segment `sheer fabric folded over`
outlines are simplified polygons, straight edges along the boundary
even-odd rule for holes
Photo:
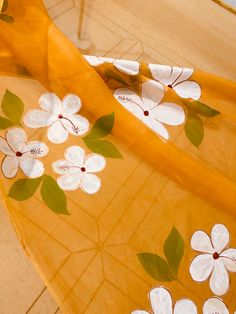
[[[236,84],[213,75],[187,68],[81,55],[75,47],[62,35],[49,18],[40,0],[30,1],[11,1],[3,13],[13,19],[0,21],[1,54],[0,71],[1,112],[0,117],[1,195],[24,248],[34,263],[65,313],[157,313],[233,313],[236,309],[235,295],[236,279],[236,239],[235,222],[236,186]]]

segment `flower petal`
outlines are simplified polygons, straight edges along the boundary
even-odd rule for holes
[[[168,290],[164,288],[160,287],[158,288],[156,288],[152,289],[149,295],[152,308],[154,314],[158,314],[163,313],[168,314],[172,314],[172,299],[170,294]]]
[[[198,100],[201,96],[201,89],[198,83],[197,83],[193,81],[185,81],[175,85],[173,88],[180,97],[185,98],[191,98],[195,100]]]
[[[99,178],[96,175],[88,173],[85,173],[82,178],[81,183],[81,189],[85,192],[89,194],[92,194],[97,193],[101,186],[101,182]]]
[[[139,69],[140,65],[139,62],[135,61],[123,60],[118,59],[113,62],[113,63],[116,68],[120,71],[129,75],[137,75],[139,73]]]
[[[89,123],[87,119],[80,115],[76,114],[69,117],[64,117],[61,121],[61,122],[66,130],[71,134],[76,136],[80,136],[86,133],[89,129]]]
[[[197,308],[196,306],[191,300],[187,299],[183,299],[176,302],[174,309],[174,314],[197,314]]]
[[[47,155],[49,151],[49,149],[47,145],[42,142],[36,141],[29,141],[25,146],[22,152],[24,155],[25,156],[39,158],[41,158]]]
[[[68,132],[63,126],[61,123],[61,121],[57,120],[59,121],[55,121],[48,129],[47,135],[49,140],[53,143],[58,144],[62,143],[66,141],[68,137]]]
[[[144,105],[141,98],[131,90],[126,88],[119,88],[114,91],[114,97],[129,111],[133,114],[140,119],[143,117],[143,113],[144,111],[143,107]]]
[[[53,171],[58,174],[64,175],[66,174],[70,174],[81,173],[81,172],[80,168],[75,166],[74,163],[71,162],[67,160],[56,160],[52,165]]]
[[[67,174],[62,176],[57,179],[57,182],[61,189],[65,190],[66,191],[74,191],[78,189],[79,189],[81,181],[82,175],[80,174]]]
[[[104,57],[100,57],[101,60],[105,63],[112,63],[114,60],[114,58]]]
[[[133,314],[148,314],[150,313],[142,310],[136,310],[130,313]]]
[[[228,273],[221,259],[215,260],[213,272],[210,279],[210,287],[213,293],[220,296],[225,294],[227,291],[229,287],[229,278]]]
[[[40,161],[34,158],[28,157],[22,157],[19,159],[20,163],[20,167],[26,176],[30,177],[31,178],[35,178],[39,177],[43,175],[45,169],[43,163]]]
[[[62,105],[63,109],[63,113],[64,113],[68,115],[72,115],[78,112],[81,108],[81,101],[79,97],[77,95],[69,94],[63,100]]]
[[[177,74],[176,75],[176,78],[175,78],[173,83],[171,84],[175,87],[178,84],[189,79],[193,73],[193,69],[189,68],[183,68],[177,67],[173,67],[173,73]]]
[[[154,79],[166,85],[172,84],[173,82],[179,74],[177,71],[173,71],[173,67],[168,65],[153,64],[149,64],[148,66]]]
[[[164,95],[164,90],[163,85],[153,80],[150,80],[142,84],[142,89],[141,87],[142,92],[142,96],[143,104],[144,104],[142,108],[145,110],[149,111],[150,110],[159,104],[162,99]]]
[[[208,254],[202,254],[195,257],[190,266],[190,273],[193,279],[194,280],[198,282],[202,282],[208,279],[213,270],[214,265],[214,261],[212,255]]]
[[[98,66],[103,64],[105,62],[102,60],[103,59],[95,56],[84,55],[84,57],[88,63],[92,66]]]
[[[18,168],[19,164],[18,158],[14,156],[7,156],[3,159],[2,166],[2,171],[4,176],[9,179],[15,177],[15,176],[17,173]]]
[[[167,130],[163,125],[163,124],[158,121],[155,119],[151,117],[144,117],[143,120],[144,123],[148,125],[151,129],[159,135],[163,137],[164,139],[168,140],[169,138],[169,134]]]
[[[26,126],[30,128],[39,128],[43,127],[48,126],[52,123],[57,119],[57,116],[49,112],[44,111],[36,109],[37,110],[31,110],[27,112],[23,119],[23,121]]]
[[[169,85],[176,86],[174,85],[184,81],[186,81],[192,75],[193,71],[193,69],[188,68],[184,68],[173,66],[165,65],[153,64],[149,64],[148,66],[154,79],[168,86]]]
[[[203,314],[216,314],[214,313],[221,314],[229,314],[229,312],[225,304],[219,299],[215,297],[209,299],[204,303],[203,308]]]
[[[106,164],[106,160],[105,159],[102,155],[96,154],[91,154],[87,156],[85,160],[85,167],[87,172],[93,172],[95,173],[100,171],[104,169]]]
[[[15,156],[15,152],[13,152],[13,151],[9,146],[7,142],[4,138],[0,137],[0,150],[3,154],[11,156]]]
[[[27,138],[26,134],[24,130],[20,128],[16,128],[9,130],[6,134],[6,138],[7,142],[11,149],[15,152],[22,151],[26,143],[27,139]]]
[[[215,250],[219,253],[226,247],[229,241],[229,233],[226,227],[222,224],[217,224],[212,228],[211,235],[212,243]]]
[[[194,250],[206,253],[214,253],[215,251],[212,246],[210,238],[205,232],[201,231],[196,231],[193,235],[191,241],[191,246]]]
[[[54,114],[58,114],[61,113],[62,107],[61,101],[59,98],[59,97],[52,93],[46,93],[42,95],[39,100],[39,104],[42,109],[46,111]]]
[[[112,58],[104,57],[100,57],[94,56],[84,55],[85,58],[88,63],[92,66],[98,66],[104,64],[105,62],[110,63],[112,63],[114,59]]]
[[[66,149],[65,154],[64,154],[66,159],[71,162],[75,165],[79,166],[80,167],[84,166],[85,154],[85,153],[84,149],[78,146],[70,146],[70,147]]]
[[[150,111],[150,115],[160,122],[165,123],[169,125],[179,125],[183,123],[185,119],[185,114],[183,108],[175,104],[171,103],[161,103],[163,104],[157,106],[151,110]]]
[[[227,249],[221,253],[220,258],[223,262],[225,266],[228,270],[232,272],[236,272],[236,249]]]

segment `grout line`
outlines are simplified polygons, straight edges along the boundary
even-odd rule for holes
[[[150,173],[145,179],[143,183],[140,188],[136,192],[134,196],[127,206],[125,206],[124,210],[120,217],[119,218],[113,226],[111,230],[102,243],[105,244],[112,235],[116,228],[120,223],[126,214],[129,209],[134,203],[138,194],[142,191],[145,186],[146,182],[152,177],[153,173],[153,171],[150,172]]]
[[[26,314],[28,314],[33,307],[45,291],[46,291],[47,288],[46,285],[37,297],[30,306],[25,313]]]
[[[142,304],[137,302],[137,301],[133,299],[129,296],[120,288],[114,283],[108,279],[106,279],[106,283],[107,281],[113,288],[114,289],[115,289],[121,293],[121,294],[127,298],[132,302],[135,304],[136,304],[140,307],[142,307]]]
[[[52,17],[51,17],[54,22],[55,22],[55,19],[64,14],[68,11],[69,11],[74,8],[74,7],[73,3],[72,5],[58,14]],[[65,0],[62,0],[61,3],[64,1]],[[51,7],[49,11],[52,9]]]
[[[68,225],[80,235],[81,235],[89,241],[96,245],[96,241],[93,241],[95,240],[88,237],[88,236],[76,227],[73,225],[68,221],[65,218],[58,216],[59,220]],[[42,231],[46,233],[55,240],[63,246],[65,245],[51,234],[51,232],[55,229],[56,225],[48,231],[45,229],[43,229],[43,227],[29,217],[28,214],[23,214],[25,218],[26,218],[36,225],[38,225],[36,226],[42,230]],[[36,200],[44,205],[44,203],[38,196],[34,196]],[[73,253],[73,251],[70,252]]]
[[[93,10],[99,15],[106,19],[117,27],[129,34],[132,34],[132,37],[137,39],[138,40],[142,41],[145,45],[147,45],[145,40],[136,34],[133,34],[133,30],[126,31],[128,30],[124,28],[117,24],[118,23],[114,21],[113,18],[109,18],[105,15],[98,11],[98,9],[93,7]],[[147,31],[140,30],[143,36],[149,38],[150,40],[155,42],[157,40],[147,33]],[[129,23],[126,19],[123,19],[123,22],[127,24],[129,28],[136,28],[135,23],[134,25]],[[163,48],[174,53],[173,49],[170,49],[172,48],[166,46],[162,41],[161,43],[160,43]],[[150,48],[156,51],[158,51],[153,46],[149,45]],[[165,53],[160,53],[160,51],[157,52],[165,57]],[[190,63],[190,61],[185,59],[183,60],[188,61],[186,62]],[[175,62],[169,58],[167,59],[171,60],[174,64]],[[98,5],[102,5],[103,4],[98,2]],[[100,24],[103,25],[105,28],[105,25],[104,24]],[[179,56],[181,57],[182,56],[178,54],[178,56]],[[88,3],[88,7],[90,6]]]
[[[64,0],[60,0],[60,1],[56,3],[51,6],[48,6],[47,8],[48,10],[52,9],[61,4]]]
[[[94,292],[91,297],[91,301],[94,300],[97,294],[104,283],[105,281],[105,279],[103,279]],[[84,314],[87,310],[91,304],[93,302],[89,302],[89,304],[88,302],[82,312],[82,314]]]
[[[110,52],[121,44],[124,40],[125,39],[121,39],[121,41],[120,39],[118,43],[117,43],[102,56],[105,57],[110,53]]]
[[[80,275],[71,287],[62,300],[63,303],[65,303],[65,302],[69,296],[73,291],[73,290],[76,286],[80,280],[87,271],[93,262],[99,254],[100,253],[95,253],[95,254],[91,259],[88,264]]]

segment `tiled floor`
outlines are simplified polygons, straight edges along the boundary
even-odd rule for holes
[[[91,45],[87,53],[118,58],[133,59],[143,61],[185,65],[199,67],[203,69],[235,80],[236,64],[229,63],[236,50],[236,40],[230,40],[236,37],[230,30],[236,28],[235,16],[227,16],[227,21],[224,12],[209,0],[181,0],[182,4],[180,9],[178,0],[161,0],[155,1],[147,0],[143,6],[144,0],[86,0],[83,37],[86,42],[89,38]],[[13,229],[3,208],[0,208],[0,314],[47,314],[60,313],[59,309],[18,243]],[[79,12],[79,0],[44,0],[50,14],[60,29],[77,45],[76,34]],[[192,25],[196,25],[197,33],[193,35],[186,30],[176,21],[176,27],[170,30],[162,25],[168,25],[168,19],[174,24],[177,14],[187,21],[188,16],[192,15]],[[164,6],[168,7],[171,2],[171,9],[168,14],[159,15],[157,19],[155,14],[159,12],[158,7],[165,13]],[[214,38],[213,43],[218,42],[216,46],[209,47],[205,42],[210,38]],[[218,25],[216,21],[221,18],[223,22]],[[203,30],[209,29],[206,37]],[[218,27],[225,24],[225,29]],[[184,6],[186,13],[181,11]],[[155,6],[150,11],[150,5]],[[223,53],[219,50],[224,47]]]
[[[45,290],[45,286],[32,266],[19,244],[14,231],[11,225],[4,209],[0,206],[0,258],[1,262],[0,273],[1,280],[0,281],[0,314],[12,314],[35,313],[50,314],[55,312],[57,308],[49,293]],[[39,301],[36,301],[40,295]],[[41,301],[45,301],[43,305]],[[33,302],[36,304],[32,306]],[[39,309],[41,305],[41,311]]]

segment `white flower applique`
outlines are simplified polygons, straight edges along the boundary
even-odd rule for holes
[[[203,253],[195,257],[190,266],[190,273],[193,279],[198,282],[202,282],[206,281],[210,276],[210,287],[213,293],[220,296],[225,294],[229,287],[229,278],[228,271],[232,272],[236,272],[236,249],[230,248],[226,248],[229,242],[229,233],[227,229],[224,225],[220,224],[216,224],[212,229],[210,238],[204,231],[196,231],[193,235],[191,241],[191,245],[193,249]]]
[[[39,104],[41,109],[34,109],[27,112],[23,119],[24,123],[27,127],[34,128],[48,127],[47,137],[52,143],[59,144],[65,142],[70,134],[77,136],[84,135],[89,129],[89,123],[87,119],[77,113],[81,108],[81,102],[79,97],[71,94],[66,96],[62,102],[54,93],[46,93],[41,96],[39,100]]]
[[[229,311],[226,306],[221,299],[220,299],[216,297],[212,297],[205,302],[203,306],[203,314],[229,314]]]
[[[173,305],[172,297],[168,290],[162,287],[158,287],[151,290],[149,296],[153,314],[196,314],[198,313],[196,305],[192,301],[188,299],[182,299],[178,301]],[[222,300],[218,298],[213,297],[204,302],[202,314],[230,314],[226,306],[222,301]],[[151,314],[144,310],[135,310],[130,314]]]
[[[89,194],[94,194],[100,189],[101,185],[101,181],[94,173],[100,172],[105,168],[106,162],[104,157],[98,154],[92,153],[86,156],[84,151],[81,147],[77,146],[72,146],[67,148],[65,152],[65,159],[56,161],[52,166],[55,173],[62,175],[57,179],[58,184],[63,190],[70,191],[74,191],[80,188],[85,192]]]
[[[155,314],[191,314],[197,314],[197,310],[196,306],[191,300],[187,299],[182,299],[178,301],[177,301],[175,305],[173,305],[173,301],[171,295],[169,291],[163,287],[157,287],[159,288],[155,288],[150,291],[149,295],[152,311]],[[149,314],[149,312],[142,310],[136,310],[131,313],[134,314]]]
[[[130,75],[135,75],[139,74],[140,67],[140,63],[138,61],[134,61],[117,59],[102,57],[91,56],[85,55],[84,57],[91,66],[99,66],[105,63],[111,63],[115,66],[117,70],[123,73]]]
[[[119,88],[114,91],[114,97],[129,111],[142,121],[155,132],[161,136],[165,139],[169,139],[169,134],[167,130],[163,124],[172,125],[172,126],[179,125],[183,123],[185,119],[185,114],[183,108],[173,103],[166,102],[161,104],[161,101],[164,96],[164,90],[163,85],[153,80],[150,80],[142,84],[141,91],[141,97],[128,88]]]
[[[33,141],[27,142],[26,134],[24,130],[20,128],[9,129],[6,134],[6,139],[0,136],[0,151],[6,155],[2,163],[2,171],[3,175],[7,178],[11,178],[15,177],[19,167],[23,172],[24,174],[30,178],[36,178],[41,176],[44,172],[44,166],[42,162],[37,159],[46,156],[49,150],[47,146],[43,143],[38,141]]]
[[[187,68],[183,68],[174,66],[155,64],[149,64],[148,66],[154,79],[171,88],[173,88],[178,95],[183,98],[191,98],[197,101],[201,96],[201,89],[198,83],[189,79],[193,73],[193,69]]]

